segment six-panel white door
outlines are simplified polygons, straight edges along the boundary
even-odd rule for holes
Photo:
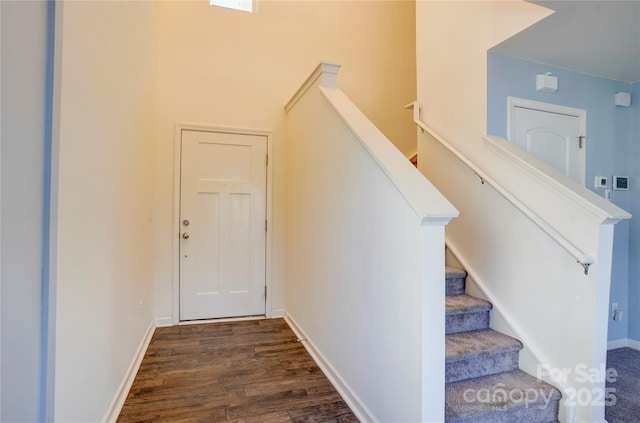
[[[516,106],[511,109],[511,141],[534,156],[578,182],[584,184],[585,178],[585,152],[583,123],[580,116]]]
[[[265,257],[266,178],[267,136],[184,130],[181,136],[180,206],[180,269],[179,274],[180,320],[189,320],[258,315],[265,315]]]

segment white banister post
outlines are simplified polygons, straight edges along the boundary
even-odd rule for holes
[[[337,75],[341,66],[341,65],[335,63],[327,62],[320,62],[319,68],[322,77],[321,86],[328,88],[337,88]]]
[[[445,292],[446,288],[445,277],[445,227],[457,214],[450,216],[438,216],[426,217],[422,220],[421,229],[421,333],[422,339],[421,350],[421,421],[424,423],[441,422],[445,420],[444,408],[445,400]]]
[[[328,88],[337,88],[337,75],[341,66],[340,64],[329,62],[321,62],[301,86],[287,103],[284,110],[288,113],[295,105],[314,84],[317,84],[318,79],[320,79],[319,85]]]

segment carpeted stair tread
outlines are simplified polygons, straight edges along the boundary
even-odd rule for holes
[[[485,329],[481,330],[471,331],[452,334],[446,336],[446,362],[461,360],[472,356],[496,352],[519,351],[523,346],[519,340],[490,329]]]
[[[523,346],[519,340],[489,329],[491,303],[465,294],[465,286],[467,274],[463,269],[446,266],[446,302],[445,423],[558,423],[559,402],[561,398],[560,392],[554,387],[519,370],[519,353]]]
[[[513,370],[518,368],[519,360],[519,352],[522,347],[520,341],[489,329],[469,331],[446,335],[446,348],[445,379],[446,383],[485,376]]]
[[[516,369],[511,371],[478,378],[465,380],[446,384],[445,391],[445,422],[450,423],[507,423],[516,422],[539,423],[548,423],[557,422],[558,404],[561,394],[556,388],[520,370]],[[528,405],[525,400],[528,399]]]
[[[490,302],[464,294],[457,295],[446,296],[446,313],[447,315],[491,310],[492,306]]]
[[[445,272],[446,296],[464,294],[465,290],[465,286],[466,272],[462,269],[449,266],[445,266]]]
[[[458,295],[451,295],[446,297],[446,334],[485,329],[489,328],[489,323],[490,319],[489,312],[492,307],[490,302],[464,294]]]
[[[445,277],[448,278],[465,278],[467,274],[466,271],[460,268],[455,267],[451,266],[445,266]]]

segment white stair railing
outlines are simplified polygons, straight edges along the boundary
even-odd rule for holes
[[[413,119],[416,125],[423,131],[425,131],[446,148],[473,171],[480,179],[483,184],[486,182],[522,212],[526,216],[530,219],[570,254],[583,267],[585,275],[588,275],[589,267],[595,263],[595,258],[584,252],[539,216],[529,207],[521,201],[501,184],[442,137],[426,124],[420,120],[420,104],[416,101],[404,107],[408,109],[413,109]]]
[[[287,261],[287,309],[285,317],[308,350],[361,421],[374,422],[404,421],[409,422],[444,422],[445,300],[445,259],[444,255],[445,227],[459,212],[407,159],[338,87],[336,81],[339,64],[321,63],[286,105],[287,157],[294,158],[287,165]]]

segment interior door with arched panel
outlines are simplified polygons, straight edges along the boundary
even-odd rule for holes
[[[508,131],[510,141],[547,164],[580,183],[585,184],[586,143],[585,130],[586,112],[578,109],[572,109],[554,105],[534,102],[519,102],[511,98],[509,108],[509,126]]]

